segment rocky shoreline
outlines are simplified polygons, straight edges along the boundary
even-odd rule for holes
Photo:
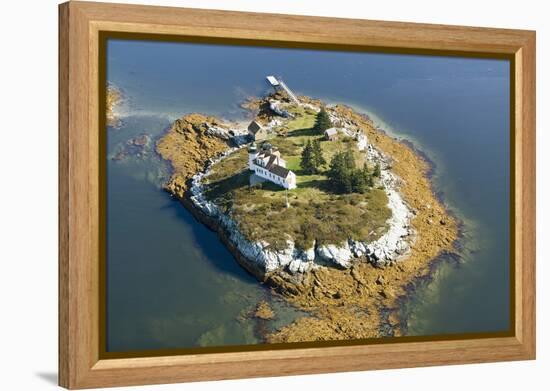
[[[174,172],[165,189],[179,199],[198,220],[219,234],[220,238],[241,265],[260,280],[274,286],[290,302],[314,315],[301,318],[268,337],[268,342],[282,342],[376,337],[381,336],[382,310],[391,312],[389,322],[395,330],[394,335],[399,335],[401,319],[396,316],[398,299],[406,294],[405,287],[412,281],[429,273],[430,262],[440,253],[453,250],[453,244],[457,236],[457,223],[433,192],[429,178],[430,167],[426,160],[405,142],[397,140],[375,128],[369,119],[345,106],[334,106],[330,114],[365,130],[369,141],[366,151],[369,160],[381,163],[381,180],[385,187],[392,216],[388,222],[389,230],[371,244],[350,240],[346,243],[318,246],[305,250],[297,249],[291,240],[283,251],[269,250],[268,243],[248,242],[239,231],[236,223],[203,196],[203,182],[212,166],[236,151],[240,147],[231,145],[235,134],[216,118],[195,114],[179,119],[157,145],[157,150],[162,157],[172,163]],[[317,101],[301,97],[305,104],[314,105]]]
[[[115,86],[110,84],[107,88],[106,93],[106,121],[108,126],[115,127],[118,125],[119,119],[115,109],[119,106],[122,100],[122,94],[120,90]]]

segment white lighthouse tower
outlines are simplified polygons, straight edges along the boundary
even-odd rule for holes
[[[258,154],[257,148],[255,143],[253,142],[248,148],[248,159],[249,169],[253,171],[254,171],[254,161],[256,158]]]

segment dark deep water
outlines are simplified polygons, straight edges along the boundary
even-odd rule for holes
[[[126,100],[120,109],[124,121],[119,129],[108,128],[108,154],[112,157],[123,142],[139,134],[160,135],[173,119],[196,111],[238,120],[244,115],[238,104],[247,96],[264,94],[269,90],[264,76],[271,74],[282,77],[294,91],[333,103],[346,103],[362,111],[372,113],[376,122],[389,131],[410,140],[435,163],[434,186],[449,207],[464,223],[460,262],[441,262],[431,281],[422,282],[401,310],[408,316],[408,335],[503,331],[509,329],[509,62],[500,60],[358,53],[128,41],[110,41],[108,45],[108,80],[123,90]],[[240,317],[261,299],[272,301],[280,317],[270,328],[290,322],[298,313],[275,299],[237,264],[215,235],[193,219],[187,211],[159,188],[168,171],[166,166],[152,153],[142,159],[131,158],[124,162],[108,160],[107,271],[108,351],[114,351],[257,343],[254,321]]]

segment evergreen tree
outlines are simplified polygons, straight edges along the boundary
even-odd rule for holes
[[[366,193],[374,185],[373,180],[373,176],[370,172],[366,163],[360,168],[355,168],[355,159],[352,151],[349,150],[345,152],[339,152],[334,155],[330,163],[330,167],[327,174],[334,190],[338,192],[349,193],[357,192],[358,193]]]
[[[374,183],[373,176],[372,174],[368,174],[367,179],[367,184],[369,188],[370,188],[374,187]]]
[[[328,175],[333,187],[337,191],[343,191],[344,183],[343,179],[345,170],[344,155],[342,152],[337,152],[332,158],[330,164]]]
[[[341,178],[342,188],[344,193],[349,194],[353,192],[354,190],[354,172],[347,169],[345,169]]]
[[[353,163],[354,165],[353,155],[348,152],[337,152],[332,158],[328,175],[334,189],[339,192],[349,193],[353,192]]]
[[[347,171],[350,171],[355,170],[355,166],[356,166],[355,162],[355,158],[352,150],[350,149],[348,149],[344,154],[344,160],[345,166]]]
[[[373,187],[373,183],[372,176],[369,171],[366,163],[364,163],[363,168],[360,170],[356,170],[358,178],[356,181],[355,191],[362,193],[363,193],[367,192],[369,188]]]
[[[370,174],[367,163],[365,162],[363,166],[362,172],[365,177],[370,176]]]
[[[381,171],[379,163],[376,163],[375,168],[374,166],[373,176],[379,178],[381,175]]]
[[[322,166],[326,164],[326,161],[323,155],[323,152],[321,147],[321,143],[319,139],[313,141],[312,148],[313,161],[317,172],[319,172],[321,167]]]
[[[329,116],[324,107],[321,107],[320,111],[317,113],[314,128],[319,134],[322,134],[325,130],[330,128],[333,126]]]
[[[300,165],[303,171],[307,174],[311,174],[315,173],[316,169],[314,159],[313,152],[313,148],[311,143],[309,139],[308,141],[302,152]]]
[[[335,153],[330,162],[328,174],[330,178],[337,178],[339,174],[343,169],[343,156],[341,152],[336,152],[338,153]]]
[[[363,171],[358,169],[352,171],[352,191],[354,192],[363,193],[367,192],[368,188],[367,181],[364,175],[363,176]]]

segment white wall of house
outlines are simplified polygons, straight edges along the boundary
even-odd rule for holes
[[[286,178],[279,177],[260,165],[256,164],[255,160],[258,155],[258,152],[249,152],[248,157],[248,163],[249,169],[255,173],[259,177],[266,179],[287,189],[292,189],[296,188],[296,178],[295,174],[291,170]],[[286,167],[286,161],[280,157],[277,161],[279,166]]]
[[[259,176],[283,187],[287,189],[292,189],[296,188],[296,178],[294,173],[290,172],[287,178],[283,178],[276,175],[271,172],[265,168],[257,165],[253,164],[253,170],[255,174]]]

